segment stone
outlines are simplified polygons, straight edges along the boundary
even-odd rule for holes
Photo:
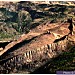
[[[26,53],[24,53],[24,57],[27,57]]]
[[[1,47],[0,50],[1,51],[4,49]]]
[[[37,48],[37,52],[41,51],[40,50],[40,48]]]
[[[42,45],[41,50],[44,50],[44,46],[43,47]]]

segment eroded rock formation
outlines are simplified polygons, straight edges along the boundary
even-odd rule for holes
[[[31,72],[31,68],[32,70],[32,71],[44,64],[45,64],[46,61],[50,60],[50,59],[55,57],[62,53],[62,52],[67,51],[68,51],[69,47],[70,49],[69,40],[72,41],[69,39],[70,35],[70,31],[69,29],[70,23],[54,23],[52,24],[51,22],[51,24],[48,22],[42,25],[40,25],[33,29],[27,34],[23,34],[20,38],[15,41],[12,42],[5,46],[5,47],[2,51],[1,49],[0,55],[1,59],[0,60],[1,67],[3,67],[3,70],[2,68],[1,73],[6,72],[4,73],[9,73],[14,71],[14,69],[18,70],[20,69],[21,71],[23,67],[24,68],[30,72]]]
[[[69,27],[70,24],[69,23],[59,24],[57,25],[57,24],[48,24],[46,23],[47,25],[41,25],[41,26],[37,26],[36,28],[31,30],[28,34],[24,34],[19,39],[17,39],[17,41],[14,41],[10,43],[5,47],[5,49],[3,50],[3,52],[0,53],[1,56],[2,54],[17,44],[23,42],[24,40],[29,40],[33,38],[35,38],[34,41],[32,42],[32,44],[29,45],[32,45],[33,44],[33,46],[30,47],[28,46],[31,49],[31,47],[35,47],[36,48],[42,46],[42,45],[48,44],[48,43],[53,43],[55,41],[55,39],[59,39],[67,35],[71,32],[69,31],[68,27]],[[49,33],[49,32],[51,32]],[[35,40],[37,40],[35,41]],[[34,43],[34,42],[36,42]],[[66,33],[65,32],[66,32]],[[38,44],[39,43],[39,44]],[[37,45],[38,44],[38,45]],[[27,47],[27,46],[26,46]],[[34,48],[33,48],[34,49]],[[27,50],[28,50],[28,49]]]

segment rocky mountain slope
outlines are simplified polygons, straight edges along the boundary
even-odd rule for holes
[[[26,71],[30,73],[34,71],[39,67],[40,67],[51,59],[56,57],[64,52],[68,52],[72,46],[73,47],[75,45],[75,41],[74,36],[75,38],[74,33],[74,29],[72,32],[69,28],[71,25],[71,23],[59,23],[61,24],[57,23],[51,23],[51,24],[48,22],[40,26],[38,26],[30,31],[28,34],[25,34],[21,35],[21,37],[15,41],[11,42],[12,43],[8,43],[2,50],[2,46],[0,49],[1,49],[0,52],[0,61],[1,73],[11,73],[11,72],[15,73],[21,70],[26,69],[23,71],[27,72]],[[72,36],[73,38],[73,39],[71,38]],[[73,35],[72,33],[73,31]],[[4,68],[5,67],[7,68]]]
[[[74,18],[75,14],[75,8],[74,3],[75,3],[74,1],[70,2],[65,2],[61,1],[57,2],[53,1],[49,2],[46,1],[46,2],[41,1],[43,2],[33,1],[34,2],[25,1],[27,2],[22,1],[18,2],[5,2],[1,1],[0,4],[0,39],[2,42],[5,38],[6,41],[9,41],[16,40],[18,36],[24,33],[28,33],[32,28],[34,28],[39,25],[48,20],[52,23],[61,22],[63,22],[67,20],[67,18],[72,17]]]
[[[48,68],[48,71],[52,73],[55,73],[56,70],[58,70],[58,68],[59,66],[59,70],[63,70],[64,67],[60,67],[56,61],[57,66],[56,65],[49,62],[49,65],[46,65],[45,67],[44,63],[45,64],[52,59],[55,61],[57,59],[56,57],[60,56],[59,60],[62,56],[61,57],[62,53],[64,58],[64,53],[69,52],[74,48],[75,44],[75,20],[74,15],[75,17],[74,8],[75,10],[74,2],[65,2],[65,3],[61,1],[61,2],[41,2],[35,2],[21,1],[19,2],[14,2],[16,3],[10,2],[0,2],[2,3],[0,9],[0,42],[0,73],[17,73],[22,70],[22,71],[24,70],[25,72],[32,73],[34,70],[34,73],[36,69],[40,67],[44,65],[44,68],[43,66],[43,70],[45,70],[45,68]],[[56,66],[52,67],[53,64]],[[53,68],[53,71],[51,71],[52,69]],[[59,64],[61,64],[60,62]],[[52,65],[50,65],[51,63]],[[51,66],[52,68],[50,68]]]

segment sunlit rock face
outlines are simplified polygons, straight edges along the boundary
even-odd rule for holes
[[[38,26],[37,28],[31,30],[28,34],[26,34],[20,35],[22,36],[18,39],[16,40],[18,41],[14,41],[8,44],[5,48],[3,52],[1,52],[1,54],[0,55],[1,55],[11,48],[15,46],[15,45],[24,41],[25,40],[29,40],[33,38],[34,38],[32,41],[32,42],[27,43],[25,47],[24,46],[24,51],[39,48],[44,45],[52,43],[57,39],[59,39],[63,37],[68,35],[70,32],[71,31],[67,28],[71,25],[69,23],[66,23],[62,24],[57,27],[55,27],[51,29],[51,26],[50,28],[45,26],[45,29],[43,25],[43,29],[41,26]],[[37,33],[36,29],[38,30],[38,32]],[[43,31],[41,32],[39,32],[39,31]],[[39,27],[40,27],[40,30],[39,29]],[[52,24],[51,23],[51,25],[52,25]],[[47,26],[48,26],[48,25],[47,24]],[[35,32],[34,33],[34,31],[35,31]],[[66,33],[65,34],[65,32],[66,32]],[[39,43],[39,44],[38,45],[38,43]],[[22,48],[22,50],[23,50],[23,49]],[[19,51],[18,50],[18,52],[19,52]]]
[[[5,13],[0,12],[0,21],[2,20],[2,22],[0,22],[0,28],[0,32],[4,32],[6,35],[6,33],[10,34],[14,34],[13,36],[17,34],[21,35],[15,40],[9,41],[9,43],[8,43],[3,46],[0,45],[0,63],[3,65],[0,65],[1,69],[0,70],[5,70],[7,74],[10,71],[14,71],[14,69],[19,70],[20,68],[21,70],[24,65],[25,69],[35,69],[39,67],[45,63],[49,60],[56,57],[66,51],[72,46],[68,44],[71,40],[74,44],[75,40],[74,31],[75,29],[73,25],[73,31],[70,30],[69,28],[71,24],[66,21],[65,18],[68,18],[65,15],[68,12],[65,12],[67,7],[65,6],[61,7],[59,7],[63,5],[61,4],[67,4],[63,2],[54,2],[56,1],[50,2],[49,1],[43,2],[25,2],[19,1],[21,2],[12,3],[14,2],[5,2],[1,4],[1,8],[5,8],[2,10],[8,11],[6,15],[3,14]],[[64,20],[60,21],[60,18],[63,18],[64,15],[64,18]],[[27,29],[27,33],[25,33],[26,27]],[[71,33],[69,32],[73,32],[73,35],[69,34]],[[60,14],[60,16],[57,21],[57,18]],[[3,38],[3,41],[0,43],[2,44],[4,40]],[[23,26],[26,25],[27,27]],[[66,3],[68,4],[70,4],[70,3]],[[64,10],[64,12],[61,11]],[[58,7],[57,9],[55,8]],[[29,30],[28,28],[29,26]],[[52,6],[49,6],[50,5]],[[63,16],[62,15],[63,13]]]

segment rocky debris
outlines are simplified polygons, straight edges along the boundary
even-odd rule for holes
[[[74,5],[75,4],[72,0],[72,2],[70,1],[66,2],[68,1],[63,2],[65,1],[58,1],[60,2],[56,1],[40,1],[42,2],[38,1],[32,1],[33,3],[40,4],[51,4],[56,5],[54,4],[64,5],[62,4],[67,5]]]
[[[66,31],[67,35],[66,33],[67,36],[70,31],[68,28],[69,26],[69,24],[64,24],[66,25],[61,24],[64,26],[62,26],[58,29],[56,29],[52,31],[49,32],[52,33],[55,35],[56,39],[62,38],[63,36],[63,34],[64,36]]]

